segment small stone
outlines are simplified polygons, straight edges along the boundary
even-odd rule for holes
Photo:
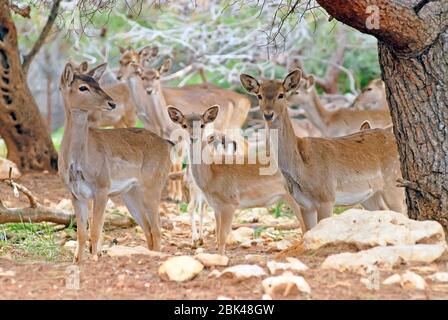
[[[399,274],[395,274],[391,276],[390,276],[383,281],[383,285],[389,285],[396,284],[400,283],[401,279],[401,276]]]
[[[410,271],[406,271],[401,277],[401,281],[400,283],[403,288],[408,289],[413,289],[424,290],[426,287],[426,283],[424,279],[419,275],[415,273]]]
[[[436,273],[431,275],[427,277],[429,279],[434,282],[447,283],[448,283],[448,272],[438,272]]]
[[[232,300],[232,298],[225,296],[218,296],[216,300]]]
[[[167,280],[175,281],[179,282],[191,280],[203,270],[204,266],[197,260],[189,256],[177,256],[169,259],[162,264],[159,269],[159,274],[162,279]]]
[[[283,263],[285,262],[268,261],[267,266],[271,274],[276,274],[278,270],[279,271],[289,271],[302,272],[308,270],[308,267],[298,259],[290,257],[285,258],[289,262]]]
[[[273,300],[271,296],[268,294],[263,294],[262,296],[262,300]]]
[[[300,292],[304,293],[309,294],[311,293],[311,289],[308,284],[303,277],[294,275],[290,272],[286,272],[281,275],[267,278],[262,281],[262,285],[265,291],[265,293],[271,296],[275,293],[282,293],[283,296],[287,296],[291,294],[296,294]]]
[[[227,266],[229,262],[229,258],[226,256],[215,254],[202,253],[195,255],[194,258],[201,262],[204,266],[208,267],[219,266]]]
[[[7,277],[15,277],[16,273],[16,272],[12,270],[2,271],[4,270],[0,268],[0,276]]]
[[[66,242],[65,241],[64,248],[71,250],[75,250],[75,249],[77,245],[77,241],[74,240],[70,240]]]
[[[267,274],[265,272],[260,266],[256,265],[250,265],[244,264],[242,265],[237,265],[227,268],[220,273],[219,277],[225,276],[229,276],[236,279],[242,280],[253,277],[260,277]]]
[[[231,245],[245,242],[245,241],[253,239],[254,231],[252,228],[246,227],[241,227],[235,230],[234,230],[230,233],[226,242],[227,244]]]
[[[118,245],[113,246],[108,248],[105,248],[108,255],[112,257],[132,256],[133,255],[145,255],[155,257],[163,257],[167,256],[166,254],[159,252],[150,250],[145,247],[141,246],[131,247],[119,245]]]

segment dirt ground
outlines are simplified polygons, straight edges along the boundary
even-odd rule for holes
[[[261,279],[238,281],[232,279],[208,277],[212,269],[205,269],[193,280],[181,283],[162,281],[158,274],[158,267],[165,258],[151,257],[141,255],[136,256],[113,258],[104,254],[97,263],[89,259],[79,266],[80,282],[79,290],[67,287],[67,278],[74,268],[71,262],[72,253],[68,250],[51,262],[43,258],[22,258],[12,245],[2,249],[0,240],[0,299],[216,299],[223,296],[235,299],[261,299],[263,294]],[[237,245],[230,246],[227,251],[231,265],[255,262],[264,268],[268,260],[277,259],[281,261],[286,254],[298,258],[311,269],[301,273],[311,288],[311,295],[301,294],[286,297],[273,296],[279,299],[448,299],[448,284],[438,284],[427,281],[427,290],[402,289],[399,285],[386,286],[381,284],[386,277],[395,273],[410,269],[423,276],[427,275],[426,270],[416,265],[403,265],[391,271],[382,270],[379,274],[379,290],[368,289],[360,280],[360,275],[320,269],[320,265],[326,256],[333,253],[350,250],[350,248],[328,248],[312,252],[286,251],[282,253],[272,249],[274,243],[282,238],[263,234],[260,243],[247,248]],[[163,252],[172,255],[192,255],[196,251],[188,245],[190,240],[190,229],[187,214],[176,210],[180,206],[164,202],[162,208],[174,208],[175,214],[182,218],[174,222],[174,227],[163,231]],[[46,205],[53,205],[67,197],[67,192],[57,176],[48,174],[25,175],[17,181],[32,190],[40,201]],[[103,245],[107,246],[116,243],[127,246],[146,245],[141,235],[135,227],[126,229],[105,230]],[[0,182],[0,197],[8,206],[27,206],[26,200],[15,198],[10,188]],[[213,232],[207,232],[203,248],[205,252],[216,252]],[[448,254],[431,265],[432,270],[448,272]],[[295,240],[299,234],[295,231],[282,234],[283,239]],[[283,220],[294,222],[294,218],[290,217]],[[210,218],[207,224],[212,225],[214,221]],[[13,275],[1,275],[11,271]]]

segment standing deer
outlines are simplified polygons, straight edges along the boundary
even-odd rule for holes
[[[289,73],[283,81],[267,80],[260,83],[252,76],[244,74],[240,76],[243,87],[249,92],[257,96],[263,116],[268,127],[277,130],[279,138],[277,154],[280,169],[287,181],[292,194],[301,207],[307,228],[312,228],[318,220],[332,216],[334,205],[353,205],[360,204],[368,210],[384,210],[388,209],[403,213],[406,212],[404,201],[404,191],[396,186],[396,181],[400,176],[400,170],[396,143],[393,135],[390,131],[382,129],[369,129],[356,133],[338,138],[329,139],[321,138],[304,138],[296,137],[287,111],[288,106],[286,95],[298,89],[302,76],[302,71],[298,69]]]
[[[201,151],[210,145],[203,137],[205,126],[213,122],[218,117],[219,107],[214,105],[202,113],[192,113],[186,114],[174,107],[169,107],[168,112],[172,121],[180,126],[190,136],[189,153],[189,164],[192,176],[196,184],[200,188],[208,203],[214,209],[216,221],[216,231],[219,254],[224,254],[227,238],[231,230],[231,226],[235,210],[248,208],[269,206],[280,200],[284,200],[290,207],[295,214],[302,226],[302,232],[306,231],[299,207],[287,189],[284,179],[278,169],[274,175],[260,175],[260,169],[262,165],[258,162],[254,164],[224,164],[214,163],[208,164],[203,161],[193,162],[193,155],[196,149],[195,143],[201,143]],[[193,129],[196,123],[197,130]]]
[[[59,174],[69,190],[77,221],[77,246],[74,258],[74,262],[82,262],[87,237],[88,201],[93,198],[93,211],[90,228],[90,250],[95,259],[97,259],[100,247],[100,236],[104,221],[104,211],[108,197],[120,195],[132,215],[144,231],[149,249],[160,250],[160,224],[158,212],[162,189],[166,182],[170,163],[171,143],[144,129],[133,128],[113,129],[92,129],[88,122],[88,116],[90,112],[114,110],[115,104],[112,99],[100,86],[98,82],[106,67],[105,63],[93,69],[87,74],[76,73],[72,64],[67,63],[61,76],[59,88],[63,98],[66,116],[65,129],[58,161]]]
[[[388,109],[380,109],[364,110],[349,108],[342,108],[335,111],[328,111],[323,105],[318,95],[314,85],[314,78],[312,75],[306,76],[304,74],[302,84],[288,97],[288,101],[294,104],[302,104],[307,117],[322,133],[323,137],[337,137],[357,132],[363,121],[368,120],[371,124],[373,128],[383,128],[389,126],[392,122]],[[363,99],[365,103],[371,100],[366,97],[359,100],[358,105]]]

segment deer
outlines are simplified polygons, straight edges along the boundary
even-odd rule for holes
[[[335,138],[329,138],[297,137],[294,133],[288,111],[287,95],[298,90],[302,77],[302,72],[299,68],[287,74],[283,81],[275,80],[265,80],[260,82],[252,76],[245,74],[240,75],[241,83],[246,90],[258,98],[261,111],[267,127],[278,131],[278,150],[273,149],[277,154],[279,167],[288,184],[290,192],[301,208],[307,229],[314,227],[318,221],[332,216],[334,205],[354,205],[361,204],[366,210],[392,210],[406,214],[404,190],[396,186],[396,181],[401,175],[397,148],[394,136],[389,130],[381,129],[366,129],[346,136]]]
[[[88,202],[93,199],[93,212],[91,217],[89,250],[96,261],[100,253],[100,237],[104,221],[104,211],[108,198],[112,196],[120,196],[131,214],[143,230],[149,250],[160,250],[160,219],[158,211],[162,190],[168,178],[168,171],[170,164],[170,154],[173,143],[147,130],[138,128],[99,129],[89,125],[89,113],[101,111],[112,111],[116,105],[111,96],[106,93],[98,83],[106,68],[106,64],[102,64],[85,74],[76,72],[71,63],[67,63],[60,78],[59,89],[63,98],[65,113],[65,128],[58,160],[59,175],[69,191],[77,222],[77,245],[73,262],[82,263],[87,239]]]
[[[246,162],[233,164],[214,162],[208,163],[204,161],[194,161],[193,156],[198,143],[203,151],[210,143],[203,137],[206,127],[216,120],[220,109],[219,105],[213,105],[202,113],[191,112],[185,114],[177,108],[172,106],[168,106],[168,113],[171,119],[189,138],[189,167],[191,171],[191,176],[205,197],[210,207],[214,210],[216,222],[216,230],[218,249],[218,253],[224,256],[226,249],[226,241],[231,229],[232,220],[237,209],[243,209],[269,206],[280,200],[284,200],[295,214],[302,227],[302,232],[306,231],[300,208],[288,191],[284,178],[278,170],[273,175],[260,175],[260,169],[263,165],[258,161],[252,164]]]
[[[380,79],[374,79],[368,83],[368,85],[364,87],[362,91],[355,99],[349,108],[353,108],[363,110],[389,110],[388,105],[385,88],[385,83]]]
[[[115,128],[123,128],[134,127],[137,119],[136,110],[136,106],[134,102],[134,99],[128,85],[124,83],[114,83],[116,84],[104,85],[103,87],[104,91],[112,97],[116,104],[116,108],[111,111],[99,111],[90,113],[88,122],[97,127],[106,127],[111,126]],[[81,73],[87,73],[88,69],[88,62],[84,61],[78,66],[72,64],[76,72]]]
[[[383,128],[389,126],[392,122],[388,109],[382,109],[362,110],[350,108],[342,108],[335,111],[328,111],[323,105],[318,95],[314,85],[315,80],[313,75],[308,75],[303,74],[302,83],[297,89],[289,95],[288,99],[289,103],[302,105],[307,117],[313,124],[317,128],[321,131],[323,137],[338,137],[353,133],[358,131],[363,121],[368,120],[373,128]],[[358,104],[363,100],[367,101],[369,99],[360,98]]]

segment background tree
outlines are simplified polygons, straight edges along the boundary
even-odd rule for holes
[[[35,170],[57,170],[57,156],[47,128],[28,86],[26,78],[29,66],[50,32],[56,18],[61,0],[54,0],[47,22],[40,35],[29,53],[23,57],[23,63],[20,56],[17,32],[11,13],[17,13],[23,16],[29,16],[29,7],[21,8],[13,4],[8,0],[0,0],[0,122],[0,135],[5,141],[8,151],[8,158],[17,164],[22,171]]]
[[[447,229],[448,225],[448,1],[408,0],[353,0],[349,2],[344,0],[316,0],[334,18],[353,27],[362,32],[374,35],[378,40],[379,59],[382,72],[382,77],[386,84],[387,96],[394,125],[394,130],[399,149],[403,179],[402,184],[406,189],[408,212],[412,218],[439,220]],[[371,26],[372,19],[378,19],[379,29]]]

